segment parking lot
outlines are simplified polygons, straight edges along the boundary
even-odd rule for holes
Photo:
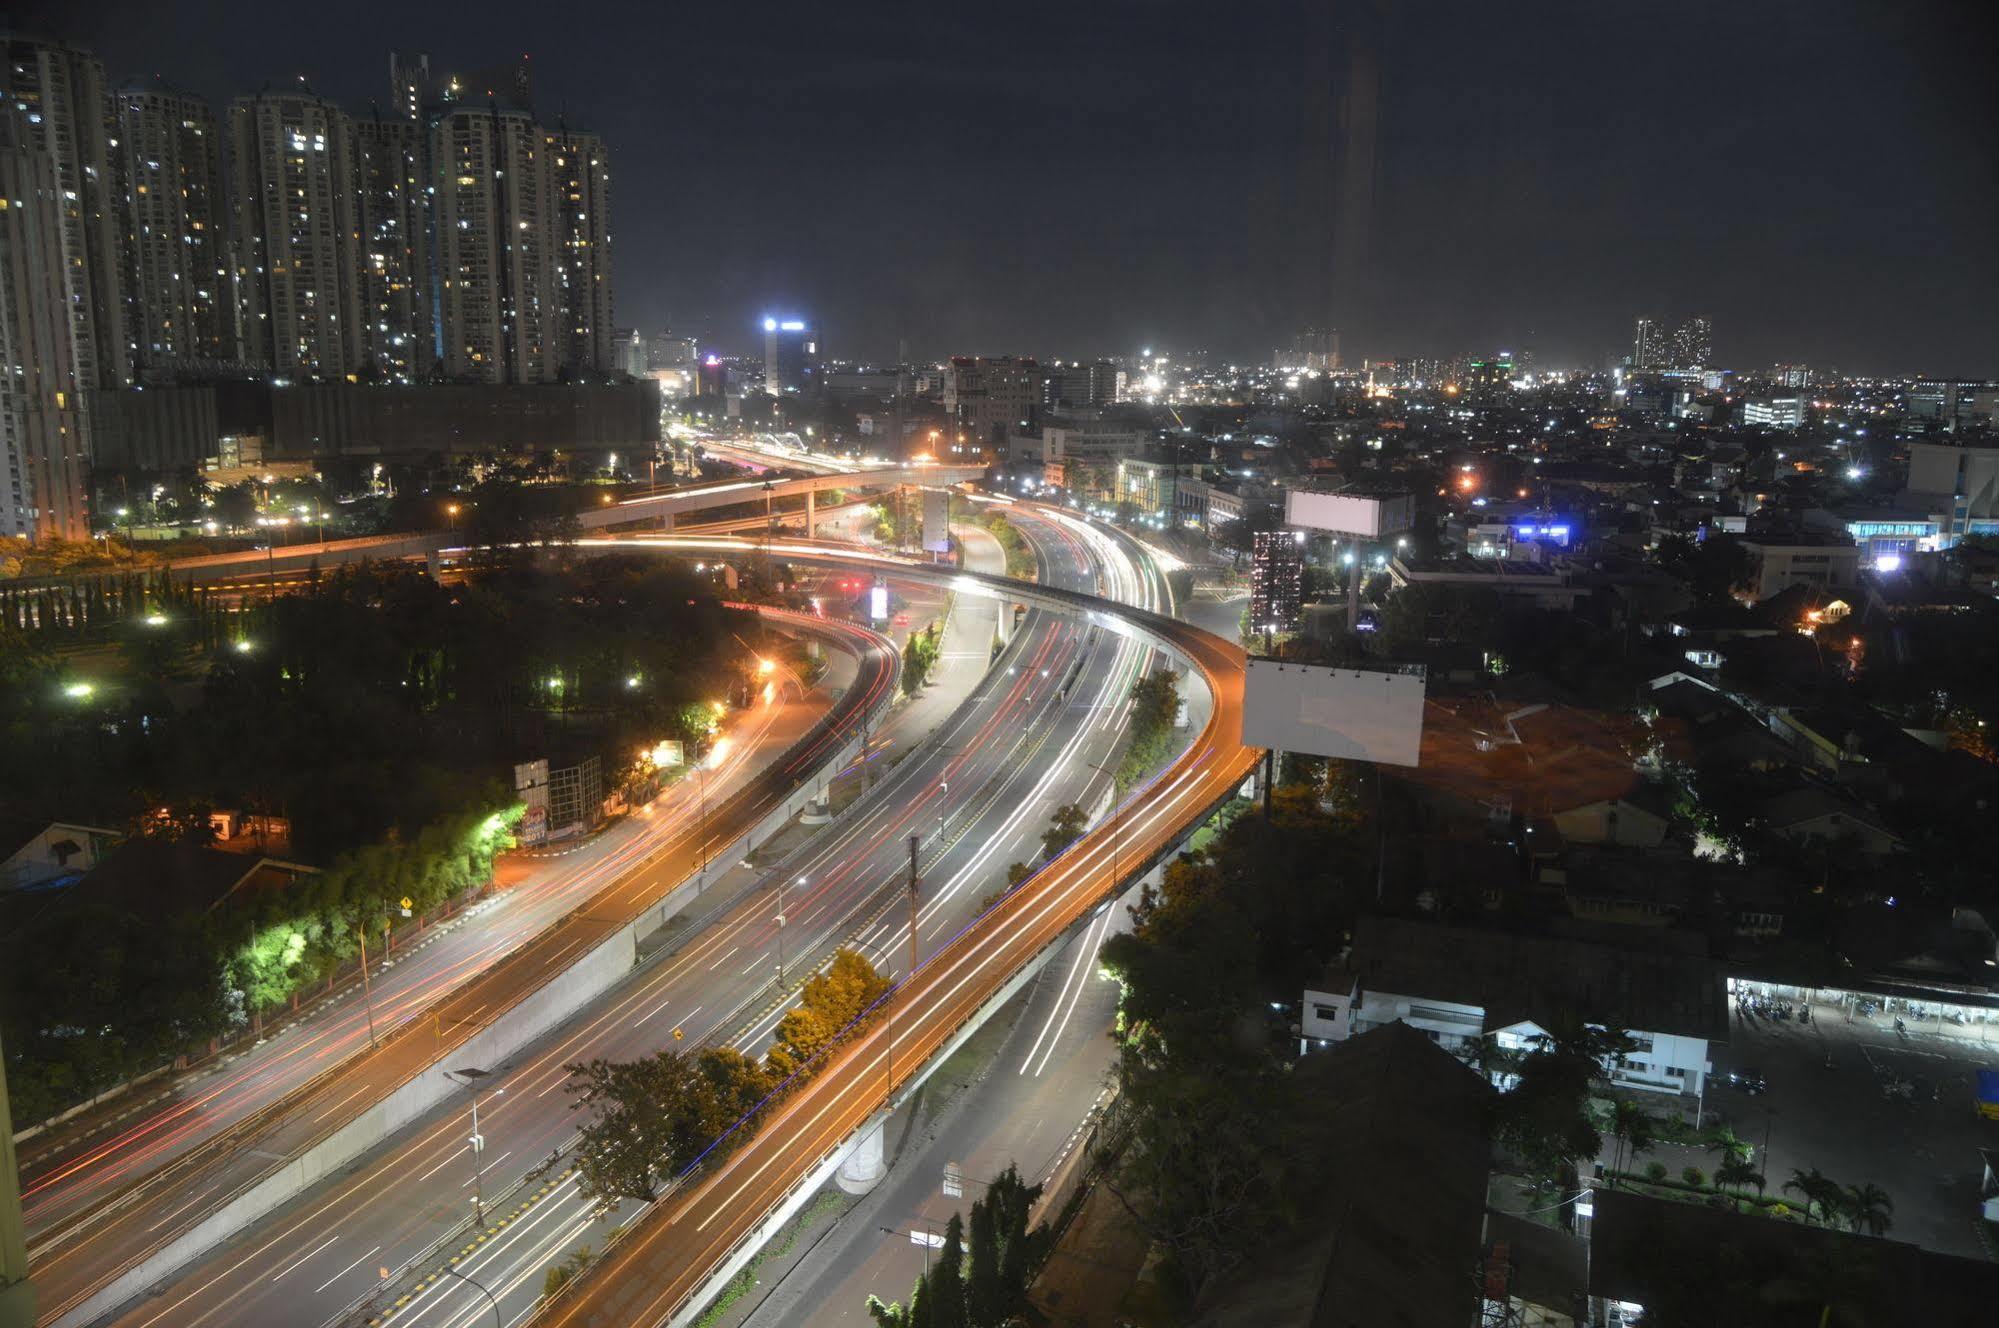
[[[1707,1123],[1726,1122],[1755,1146],[1771,1192],[1777,1194],[1794,1169],[1816,1168],[1842,1185],[1878,1184],[1893,1197],[1895,1208],[1890,1237],[1959,1256],[1999,1260],[1995,1232],[1979,1219],[1980,1147],[1999,1148],[1999,1123],[1979,1118],[1973,1107],[1974,1070],[1999,1066],[1999,1037],[1978,1026],[1917,1024],[1898,1034],[1889,1015],[1859,1016],[1831,1004],[1817,1004],[1810,1024],[1732,1010],[1729,1044],[1712,1048],[1713,1073],[1705,1103]],[[1662,1147],[1652,1154],[1676,1171],[1688,1164],[1712,1171],[1716,1159],[1693,1149]],[[1768,1090],[1754,1096],[1726,1086],[1726,1072],[1760,1070]]]

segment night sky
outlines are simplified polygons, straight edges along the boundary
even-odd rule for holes
[[[1005,352],[1070,356],[1163,347],[1261,359],[1299,327],[1330,322],[1323,87],[1347,67],[1329,26],[1379,5],[1380,131],[1365,310],[1342,315],[1348,357],[1533,348],[1544,365],[1595,364],[1627,344],[1633,315],[1711,315],[1718,361],[1742,369],[1786,359],[1861,371],[1999,375],[1999,109],[1990,62],[1996,24],[1971,3],[1828,0],[1344,1],[1319,6],[1173,0],[1020,0],[1007,4],[558,4],[495,0],[441,4],[35,1],[22,23],[92,46],[115,79],[156,72],[216,101],[298,73],[356,110],[385,95],[389,50],[429,51],[435,67],[470,68],[532,54],[539,112],[601,131],[612,146],[617,322],[651,329],[668,324],[725,350],[755,350],[754,317],[767,306],[816,315],[831,354],[862,358]]]

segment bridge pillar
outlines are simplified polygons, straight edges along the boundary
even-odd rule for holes
[[[675,527],[675,516],[670,510],[662,510],[660,514],[660,529],[662,533],[671,533]]]
[[[439,546],[433,544],[426,549],[425,556],[427,573],[433,581],[440,579],[443,566],[442,552]]]
[[[840,1165],[834,1180],[841,1190],[852,1195],[863,1195],[875,1188],[886,1173],[883,1143],[887,1112],[879,1112],[863,1125],[852,1149]]]
[[[828,792],[822,791],[810,800],[800,816],[800,822],[807,825],[824,824],[832,819]]]
[[[809,539],[813,537],[816,520],[816,491],[808,489],[805,494],[805,537]]]

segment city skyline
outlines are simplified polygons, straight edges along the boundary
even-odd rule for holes
[[[617,325],[690,331],[726,352],[755,354],[765,307],[797,308],[820,323],[831,354],[864,361],[976,354],[1118,354],[1149,344],[1257,360],[1306,329],[1340,323],[1348,359],[1530,347],[1544,364],[1591,367],[1628,345],[1634,314],[1699,310],[1714,319],[1717,362],[1736,368],[1794,360],[1871,373],[1980,374],[1999,351],[1977,294],[1999,282],[1999,261],[1979,239],[1999,188],[1970,131],[1991,103],[1960,50],[1870,13],[1780,5],[1730,19],[1716,41],[1720,7],[1695,3],[1665,28],[1564,3],[1433,23],[1415,6],[1338,6],[1313,13],[1333,24],[1368,20],[1380,75],[1365,305],[1335,316],[1323,292],[1319,161],[1348,76],[1337,31],[1299,27],[1275,6],[1254,6],[1219,33],[1190,5],[1064,15],[1056,43],[1030,15],[1004,25],[948,14],[926,24],[775,8],[753,59],[730,60],[725,29],[676,29],[671,47],[621,40],[643,11],[605,7],[581,40],[550,41],[530,11],[497,10],[483,37],[398,11],[395,24],[303,17],[277,42],[244,6],[197,28],[121,3],[66,21],[52,5],[26,16],[96,51],[113,85],[154,73],[205,96],[214,108],[299,72],[353,114],[386,97],[389,51],[424,50],[460,69],[531,58],[540,115],[591,130],[619,149]],[[1577,59],[1569,39],[1585,22],[1603,59]]]

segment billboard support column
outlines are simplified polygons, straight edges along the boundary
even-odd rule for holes
[[[1350,636],[1358,632],[1358,618],[1359,596],[1362,583],[1362,557],[1357,541],[1355,541],[1347,607],[1347,629]]]
[[[1264,818],[1267,823],[1272,820],[1272,791],[1276,774],[1276,761],[1277,753],[1275,749],[1266,750],[1263,784],[1263,808]]]

